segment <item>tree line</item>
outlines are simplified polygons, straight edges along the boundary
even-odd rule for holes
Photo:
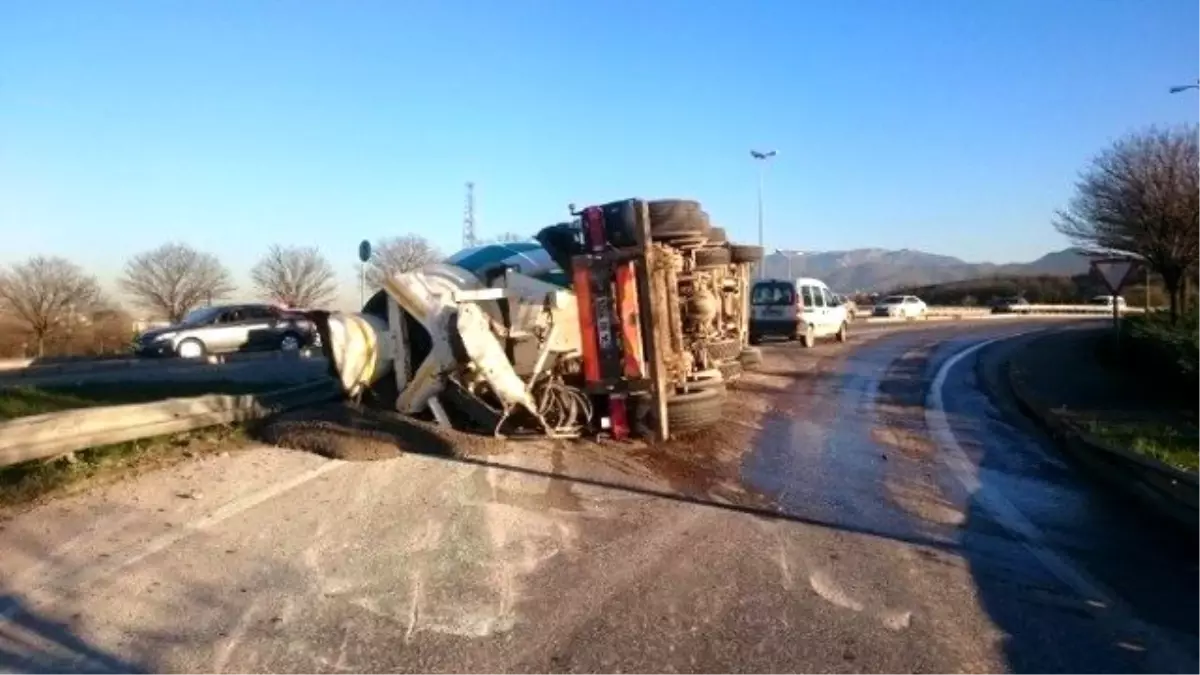
[[[40,255],[0,268],[0,319],[5,319],[0,331],[22,335],[7,335],[9,342],[27,338],[34,355],[43,356],[49,343],[82,330],[80,316],[89,324],[112,324],[124,312],[114,298],[104,293],[98,279],[75,263],[62,257]],[[156,319],[177,322],[197,308],[229,299],[237,289],[232,272],[215,255],[182,243],[170,242],[132,256],[126,263],[116,285],[128,299],[129,304]],[[338,291],[336,270],[326,255],[315,247],[272,245],[248,272],[254,293],[259,299],[291,307],[320,308],[334,301]],[[384,275],[405,272],[442,259],[442,253],[426,239],[416,234],[382,239],[376,243],[368,266],[370,283],[377,288]],[[128,333],[129,320],[126,314],[124,333]]]
[[[113,342],[119,350],[128,340],[129,317],[112,297],[105,294],[97,278],[72,261],[58,256],[40,255],[0,268],[0,342],[16,343],[27,338],[35,355],[43,356],[48,342],[78,334],[82,327],[78,317],[86,317],[103,351]],[[232,273],[215,255],[176,241],[134,255],[126,263],[116,284],[131,306],[156,319],[177,323],[195,309],[229,299],[238,290]],[[272,245],[248,271],[254,294],[260,299],[290,307],[323,308],[335,300],[338,290],[336,270],[326,255],[314,246]],[[440,250],[423,236],[410,234],[376,240],[367,267],[367,279],[372,289],[379,289],[385,276],[410,271],[445,258]],[[528,238],[506,232],[481,244],[513,242]],[[13,347],[0,344],[0,351],[15,351]]]
[[[1177,323],[1188,302],[1200,265],[1200,126],[1188,125],[1169,129],[1153,127],[1127,135],[1094,157],[1080,173],[1073,198],[1057,215],[1054,227],[1075,243],[1097,253],[1125,256],[1139,260],[1159,277],[1166,292],[1172,323]]]

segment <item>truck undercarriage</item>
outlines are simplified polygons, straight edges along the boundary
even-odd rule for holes
[[[728,382],[758,361],[758,353],[748,346],[748,296],[751,267],[762,259],[761,247],[732,245],[696,201],[630,199],[580,209],[575,220],[543,228],[532,242],[466,249],[443,262],[389,277],[358,313],[312,313],[331,372],[348,397],[374,407],[434,418],[440,424],[504,435],[578,436],[603,433],[619,438],[631,435],[665,438],[712,425],[720,419]]]

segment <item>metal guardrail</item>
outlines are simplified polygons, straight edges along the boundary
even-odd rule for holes
[[[195,368],[222,364],[293,359],[322,358],[320,351],[313,348],[290,352],[278,351],[235,353],[210,356],[204,359],[118,357],[112,358],[76,359],[57,361],[52,360],[42,361],[35,359],[10,359],[0,360],[0,378],[43,377],[57,375],[82,374],[130,369]]]
[[[283,411],[336,399],[340,394],[335,382],[327,379],[255,395],[209,395],[144,403],[76,409],[17,418],[0,424],[0,467],[35,460],[43,460],[94,447],[190,431],[210,426],[260,419]]]
[[[864,310],[857,315],[862,319],[871,322],[894,322],[955,319],[959,320],[997,318],[1024,316],[1085,316],[1106,317],[1112,315],[1112,308],[1094,305],[1029,305],[1018,310],[997,312],[985,307],[929,306],[922,317],[894,317],[874,316]],[[1121,310],[1122,315],[1145,313],[1143,308],[1126,308]]]
[[[1041,425],[1059,444],[1070,455],[1091,472],[1159,514],[1195,532],[1200,523],[1200,507],[1197,500],[1200,495],[1200,478],[1197,474],[1179,469],[1157,460],[1108,443],[1064,421],[1038,402],[1026,387],[1010,362],[1006,366],[1008,383],[1021,410]]]

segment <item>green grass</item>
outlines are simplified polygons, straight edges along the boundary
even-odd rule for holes
[[[1163,462],[1172,466],[1188,471],[1196,472],[1200,466],[1199,439],[1195,428],[1183,430],[1165,425],[1148,423],[1138,424],[1127,423],[1119,424],[1091,421],[1084,425],[1087,431],[1098,438],[1111,444]]]
[[[93,448],[48,461],[32,461],[0,469],[0,508],[21,506],[51,495],[67,493],[81,488],[114,481],[137,472],[165,467],[204,454],[212,454],[237,445],[245,440],[243,427],[236,425],[213,427],[171,436],[164,436]]]
[[[255,382],[212,381],[208,382],[172,383],[153,382],[44,387],[24,386],[0,388],[0,421],[32,415],[89,407],[147,402],[171,398],[199,396],[209,394],[237,395],[257,393],[290,386],[283,382]]]

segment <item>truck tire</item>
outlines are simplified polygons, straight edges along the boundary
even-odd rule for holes
[[[751,245],[737,245],[735,244],[730,246],[730,250],[731,258],[733,263],[755,263],[761,261],[764,256],[764,252],[763,247]]]
[[[667,417],[670,435],[674,435],[711,427],[722,419],[722,414],[727,393],[724,387],[713,387],[685,393],[677,393],[667,401]]]
[[[672,239],[706,236],[711,229],[708,214],[702,210],[698,201],[670,199],[650,201],[647,205],[650,219],[651,239],[658,241],[668,241]]]
[[[744,372],[744,368],[740,361],[735,360],[719,363],[718,368],[724,379],[728,382],[736,381]]]
[[[726,361],[737,360],[742,350],[742,346],[739,339],[727,339],[715,340],[705,344],[705,349],[710,359],[717,361]]]
[[[713,368],[707,370],[695,372],[692,375],[685,383],[684,387],[690,392],[708,389],[724,389],[726,383],[722,372],[719,369]],[[684,392],[677,390],[676,395]]]
[[[697,268],[710,268],[723,267],[730,264],[731,260],[730,250],[722,246],[711,246],[695,250],[695,263]]]
[[[727,235],[724,229],[719,227],[712,227],[708,234],[708,242],[711,244],[719,244],[728,243]]]
[[[760,348],[756,347],[746,347],[741,352],[738,359],[742,366],[747,369],[753,369],[762,365],[763,361],[762,352]]]

